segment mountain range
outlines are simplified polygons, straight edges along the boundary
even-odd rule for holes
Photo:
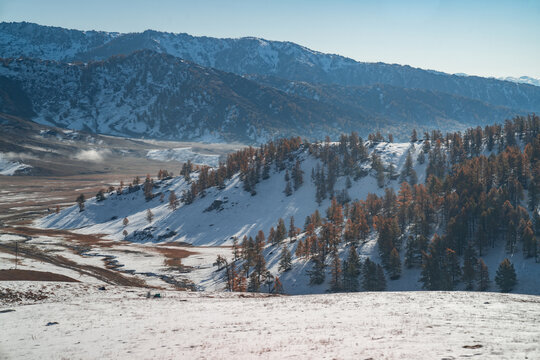
[[[7,87],[18,89],[18,100],[24,99],[24,112],[38,122],[114,135],[189,140],[261,142],[282,135],[299,135],[313,139],[355,130],[362,135],[378,130],[403,136],[415,127],[421,130],[435,129],[454,130],[501,121],[512,116],[540,110],[540,87],[532,85],[472,76],[465,77],[393,64],[360,62],[337,55],[320,53],[290,42],[269,41],[257,38],[222,39],[152,31],[125,34],[108,32],[71,30],[28,23],[0,23],[0,57],[4,58],[0,72],[0,91],[4,93]],[[7,112],[8,105],[13,108],[14,100],[3,94],[0,111]]]

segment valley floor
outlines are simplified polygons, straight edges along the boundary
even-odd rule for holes
[[[536,296],[491,293],[449,292],[403,292],[278,296],[215,292],[159,291],[161,298],[147,298],[147,290],[131,287],[109,286],[100,291],[97,285],[79,283],[0,282],[0,292],[12,295],[0,297],[0,321],[3,327],[0,342],[0,359],[146,358],[163,359],[233,358],[238,359],[269,358],[451,359],[465,357],[484,359],[532,359],[540,357],[538,320],[540,316],[540,298]]]

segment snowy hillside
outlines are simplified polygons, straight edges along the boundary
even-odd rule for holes
[[[321,359],[369,358],[384,359],[433,359],[465,357],[488,359],[534,359],[540,356],[538,336],[539,299],[534,296],[490,293],[450,292],[424,292],[336,294],[312,296],[263,296],[255,294],[203,293],[160,291],[161,298],[147,298],[145,289],[108,286],[106,291],[99,291],[95,285],[72,283],[2,282],[0,286],[0,294],[8,291],[12,295],[38,294],[47,298],[37,301],[10,302],[0,300],[3,331],[0,340],[0,356],[4,359],[38,358],[43,359],[74,358],[86,359],[107,358],[123,359],[144,358],[176,358],[197,359],[220,358],[251,359],[301,359],[312,356]]]
[[[71,64],[30,59],[8,60],[0,61],[0,88],[16,88],[18,92],[16,97],[9,99],[11,92],[7,92],[7,104],[0,103],[0,111],[10,111],[2,107],[16,103],[18,109],[27,107],[27,113],[36,113],[31,118],[38,123],[111,135],[211,142],[236,141],[260,143],[275,137],[295,134],[312,138],[320,138],[327,134],[334,136],[354,128],[366,133],[371,115],[362,115],[309,99],[291,96],[273,88],[262,86],[255,82],[236,75],[208,68],[168,55],[146,50],[97,62]],[[382,119],[381,125],[392,124],[391,120]]]
[[[241,75],[248,74],[271,75],[287,79],[318,83],[360,86],[380,84],[442,92],[478,100],[495,105],[528,111],[540,111],[540,89],[535,86],[472,76],[465,77],[393,64],[360,62],[334,54],[324,54],[290,42],[270,41],[258,38],[221,39],[206,37],[197,37],[186,34],[174,34],[148,30],[142,33],[119,34],[90,31],[86,32],[38,25],[29,23],[0,23],[0,57],[31,57],[50,60],[77,61],[104,60],[114,55],[127,54],[137,50],[147,49],[176,56],[202,65]]]
[[[324,215],[331,204],[328,198],[317,203],[315,195],[317,191],[316,181],[310,180],[310,174],[322,164],[306,147],[301,147],[287,163],[286,168],[292,169],[295,159],[299,161],[305,182],[289,196],[283,192],[287,184],[284,180],[285,171],[272,168],[269,178],[259,182],[253,195],[247,191],[239,173],[226,181],[222,189],[210,187],[192,203],[182,200],[176,210],[171,209],[168,200],[172,191],[181,199],[190,191],[199,174],[193,172],[191,182],[182,177],[154,182],[154,199],[146,200],[141,187],[137,186],[120,194],[114,193],[107,194],[105,200],[99,201],[95,198],[86,201],[84,212],[75,205],[40,220],[35,225],[48,228],[73,229],[82,234],[107,234],[109,239],[137,242],[170,242],[178,241],[199,246],[233,245],[233,238],[256,237],[260,230],[268,235],[281,217],[288,224],[291,217],[295,218],[297,227],[301,227],[305,219],[317,210]],[[273,275],[280,277],[285,292],[291,294],[323,293],[329,289],[329,274],[320,285],[309,285],[309,274],[313,266],[312,262],[293,255],[291,271],[280,271],[282,247],[267,243],[263,251],[267,268]],[[393,165],[397,175],[404,170],[408,153],[413,160],[413,167],[419,183],[424,183],[427,163],[419,164],[416,159],[423,153],[423,143],[381,143],[367,143],[371,159],[375,153],[386,169]],[[345,194],[352,200],[365,200],[370,193],[382,196],[386,193],[381,185],[392,188],[397,192],[400,187],[398,176],[386,178],[383,184],[378,184],[377,174],[367,161],[360,166],[366,174],[352,180],[346,176],[336,178],[335,194]],[[540,294],[537,280],[540,276],[540,268],[533,258],[525,259],[519,254],[512,258],[519,280],[515,292]],[[403,269],[401,278],[387,281],[387,290],[420,290],[422,285],[418,282],[420,273],[418,268]],[[382,261],[376,232],[372,232],[357,248],[360,261],[369,258],[377,263]],[[483,255],[483,259],[491,271],[491,280],[498,265],[508,254],[502,246]],[[283,245],[293,254],[297,253],[297,247],[309,237],[304,228],[299,235],[284,240]],[[224,283],[223,272],[208,273],[206,279],[196,279],[203,290],[207,285],[214,290],[216,281]],[[343,261],[349,252],[349,246],[343,242],[338,249],[339,257]],[[224,252],[223,256],[230,259],[233,254]],[[402,250],[401,263],[405,261]],[[152,217],[147,217],[150,209]],[[124,218],[129,220],[126,226]],[[350,188],[346,185],[351,180]]]
[[[12,161],[7,158],[4,154],[0,153],[0,175],[15,175],[15,174],[27,171],[31,168],[31,166],[17,161]]]

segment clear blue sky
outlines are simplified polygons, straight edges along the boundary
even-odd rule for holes
[[[271,40],[289,40],[319,51],[344,55],[360,61],[396,63],[453,73],[461,72],[481,76],[518,76],[525,75],[540,78],[540,0],[449,0],[431,1],[409,0],[337,0],[331,1],[309,0],[270,1],[248,0],[195,0],[131,1],[99,0],[0,0],[0,21],[23,21],[86,30],[90,29],[123,32],[138,32],[148,29],[221,37],[257,36]]]

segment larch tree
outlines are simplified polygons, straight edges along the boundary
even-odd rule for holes
[[[478,281],[477,279],[478,286],[478,290],[481,291],[485,291],[489,288],[490,284],[490,280],[489,275],[488,268],[487,266],[482,259],[478,259]]]

